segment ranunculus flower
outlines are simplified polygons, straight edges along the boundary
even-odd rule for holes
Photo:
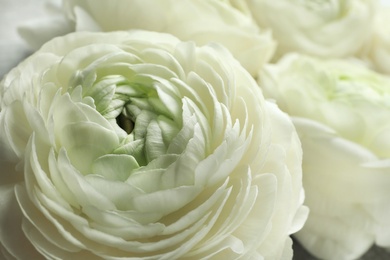
[[[356,259],[374,244],[384,247],[390,247],[390,112],[390,78],[376,73],[359,64],[340,60],[323,61],[299,55],[287,55],[278,64],[267,67],[261,78],[261,83],[264,88],[264,96],[275,99],[280,108],[292,117],[303,146],[303,179],[306,195],[305,203],[310,209],[309,217],[304,227],[296,236],[303,245],[313,254],[322,259]]]
[[[301,179],[301,149],[299,139],[289,118],[272,103],[265,101],[255,81],[224,47],[215,44],[198,47],[192,42],[182,42],[170,35],[143,31],[105,33],[75,33],[52,40],[7,75],[0,84],[0,138],[1,142],[0,209],[0,240],[4,257],[23,259],[121,259],[189,259],[214,258],[289,259],[292,254],[290,234],[300,229],[306,218],[307,208],[302,206],[303,194]]]
[[[370,40],[361,53],[361,57],[366,61],[376,70],[382,73],[390,74],[390,29],[388,25],[390,24],[390,4],[385,5],[375,14],[375,18],[373,26],[373,32],[372,36]]]
[[[235,5],[244,12],[251,15],[262,28],[268,28],[272,29],[273,35],[278,43],[276,57],[279,57],[288,52],[298,52],[327,58],[332,57],[344,57],[356,54],[370,36],[371,30],[370,30],[377,0],[328,0],[324,1],[300,0],[229,0]]]
[[[217,42],[227,47],[240,62],[252,75],[256,76],[262,65],[270,60],[274,52],[275,43],[269,30],[263,31],[248,17],[240,12],[230,5],[219,0],[206,0],[202,1],[194,0],[108,0],[63,0],[63,14],[54,12],[47,19],[40,19],[36,22],[27,24],[20,28],[20,33],[30,44],[37,47],[52,38],[73,31],[109,31],[139,29],[170,33],[182,40],[194,40],[199,46],[212,42]]]

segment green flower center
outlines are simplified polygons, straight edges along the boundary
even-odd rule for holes
[[[136,168],[147,165],[152,161],[165,155],[171,152],[169,148],[172,141],[183,127],[182,108],[183,104],[182,99],[175,86],[165,74],[160,77],[148,74],[146,71],[142,73],[135,68],[130,67],[138,65],[122,64],[122,69],[117,69],[123,73],[119,74],[110,74],[111,69],[102,67],[98,68],[91,67],[76,74],[70,88],[74,89],[82,87],[82,99],[89,99],[94,104],[96,111],[108,121],[113,127],[119,139],[120,145],[109,153],[116,155],[128,155],[135,159],[137,163]],[[183,141],[181,148],[174,153],[180,153],[185,149],[185,145],[192,138],[188,136]]]

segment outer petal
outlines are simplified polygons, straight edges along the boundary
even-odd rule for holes
[[[303,163],[303,181],[307,197],[305,203],[310,209],[310,217],[302,230],[295,235],[303,245],[307,249],[315,256],[327,259],[356,259],[366,252],[374,243],[382,240],[383,235],[388,234],[389,216],[387,207],[383,207],[390,196],[389,190],[390,180],[388,176],[389,167],[374,168],[366,164],[378,162],[377,157],[365,148],[337,136],[332,130],[321,124],[302,118],[294,118],[294,123],[300,136],[304,152]],[[377,216],[383,217],[388,222],[378,221]],[[390,243],[387,239],[386,244]]]
[[[276,201],[274,207],[274,213],[277,218],[273,220],[271,225],[277,228],[271,229],[266,240],[260,248],[267,247],[268,254],[264,255],[266,259],[287,259],[292,257],[291,242],[288,237],[283,241],[279,239],[280,243],[266,242],[272,241],[277,237],[285,237],[285,235],[294,233],[302,228],[307,218],[309,211],[307,207],[301,205],[305,197],[303,189],[300,185],[302,175],[301,166],[302,154],[297,153],[301,145],[294,127],[288,119],[288,115],[280,111],[275,104],[267,101],[267,107],[271,115],[272,129],[272,144],[265,163],[264,170],[273,173],[277,179],[276,196],[281,199]],[[296,213],[291,215],[291,211]]]

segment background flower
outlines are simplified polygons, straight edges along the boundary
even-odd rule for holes
[[[262,65],[270,60],[274,52],[275,44],[269,31],[260,30],[256,24],[248,17],[238,11],[227,3],[217,0],[196,1],[192,0],[175,1],[171,0],[114,0],[110,1],[100,0],[76,0],[63,0],[63,14],[60,9],[56,14],[45,19],[41,19],[34,23],[29,23],[19,29],[21,34],[32,46],[38,47],[51,38],[73,31],[111,31],[135,29],[139,29],[170,33],[182,40],[194,40],[199,46],[212,42],[217,42],[227,47],[240,62],[255,77]]]
[[[3,257],[38,260],[41,254],[47,258],[76,259],[115,259],[126,258],[162,259],[215,257],[232,259],[238,257],[277,259],[291,258],[292,253],[289,235],[300,229],[306,219],[307,209],[302,206],[303,194],[301,179],[301,151],[299,139],[288,117],[273,104],[265,101],[255,81],[223,47],[214,44],[198,48],[192,42],[184,43],[171,35],[142,31],[107,33],[75,33],[51,41],[9,73],[0,84],[0,149],[2,156],[0,181],[0,237]]]
[[[354,55],[359,51],[369,38],[371,34],[371,26],[377,1],[375,0],[332,0],[322,1],[300,0],[282,0],[278,1],[270,0],[249,0],[245,1],[237,0],[230,0],[230,2],[243,12],[253,17],[260,27],[265,28],[270,28],[278,44],[276,55],[276,59],[289,52],[298,52],[317,56],[325,58],[334,57],[345,57]]]
[[[390,125],[388,119],[390,115],[390,79],[367,69],[359,64],[338,60],[325,61],[298,55],[288,55],[277,64],[267,67],[260,83],[264,88],[265,96],[276,100],[280,108],[292,117],[303,145],[303,180],[307,198],[305,202],[310,208],[310,215],[304,227],[296,236],[299,240],[313,255],[325,259],[356,259],[361,255],[374,243],[383,247],[390,247],[390,211],[388,206],[390,202],[390,163]]]

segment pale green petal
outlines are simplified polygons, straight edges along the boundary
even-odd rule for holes
[[[177,126],[173,121],[168,118],[167,118],[164,116],[158,116],[156,120],[157,120],[158,125],[161,130],[161,132],[164,144],[168,147],[171,142],[172,142],[173,138],[177,135],[179,130]]]
[[[145,138],[145,146],[146,160],[151,161],[165,154],[166,154],[167,148],[163,141],[162,132],[156,120],[152,120],[148,126],[147,127],[147,132]]]
[[[199,125],[195,125],[194,130],[194,135],[188,142],[183,153],[177,158],[177,160],[166,169],[161,179],[161,186],[165,189],[182,186],[189,185],[194,185],[195,179],[195,170],[200,161],[205,157],[205,147],[204,138],[200,129]]]
[[[125,240],[132,240],[139,239],[152,238],[156,236],[161,235],[163,230],[165,226],[160,223],[152,223],[144,225],[138,223],[131,219],[123,218],[120,214],[112,212],[105,212],[99,211],[94,208],[90,207],[85,207],[84,211],[94,222],[90,223],[91,227],[105,233],[108,233],[121,238]]]
[[[108,154],[100,157],[96,159],[93,163],[92,168],[92,173],[102,176],[107,179],[110,180],[124,181],[129,177],[132,171],[140,167],[138,163],[134,157],[130,155],[122,154]]]
[[[115,204],[117,210],[133,210],[130,200],[135,197],[144,195],[145,194],[142,190],[127,183],[124,183],[120,181],[112,180],[108,180],[103,178],[99,176],[92,175],[88,175],[85,179],[91,187],[95,190],[99,192],[99,194],[103,196]]]
[[[108,131],[114,129],[109,122],[94,109],[88,105],[81,103],[76,103],[71,100],[69,95],[65,94],[66,95],[61,96],[57,93],[52,106],[49,116],[50,116],[49,121],[52,125],[54,133],[58,134],[68,124],[81,122],[88,121],[94,122],[104,128]]]
[[[104,196],[101,194],[89,184],[87,182],[83,177],[83,176],[71,163],[66,153],[66,149],[61,149],[59,153],[58,160],[58,167],[60,171],[61,176],[69,190],[73,193],[74,197],[77,201],[79,206],[81,207],[85,205],[94,205],[101,209],[114,209],[115,205]]]
[[[92,171],[92,164],[94,160],[101,156],[114,150],[118,144],[118,138],[115,133],[106,129],[95,123],[87,122],[81,122],[77,123],[69,124],[62,129],[62,133],[59,141],[66,150],[73,165],[83,174],[90,174]]]
[[[160,212],[165,215],[179,209],[195,198],[200,192],[200,188],[191,186],[182,186],[180,187],[174,188],[167,190],[163,190],[152,193],[137,196],[131,199],[130,199],[129,203],[138,211],[147,213],[148,212],[153,212],[155,211]]]
[[[183,126],[177,134],[171,141],[168,147],[167,152],[169,154],[180,154],[184,152],[187,145],[189,141],[193,137],[195,133],[194,129],[196,124],[197,124],[195,115],[190,115],[188,118],[184,116],[183,117]]]
[[[142,166],[146,165],[147,163],[144,153],[144,141],[141,139],[133,141],[124,144],[113,151],[114,154],[127,154],[133,156],[136,160],[139,165]]]

